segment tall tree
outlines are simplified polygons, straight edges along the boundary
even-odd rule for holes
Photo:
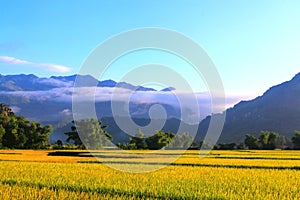
[[[106,126],[102,126],[102,122],[100,120],[94,119],[85,119],[83,120],[79,121],[75,121],[71,122],[74,124],[71,128],[71,132],[64,133],[68,136],[67,141],[68,142],[72,140],[73,141],[75,145],[90,149],[97,149],[102,148],[102,146],[113,139],[111,135],[104,129],[108,128]]]
[[[279,135],[279,134],[275,132],[265,131],[261,131],[261,133],[259,139],[260,144],[262,149],[264,149],[271,150],[276,148],[278,143]]]
[[[14,117],[8,117],[8,122],[5,127],[5,134],[3,137],[3,146],[7,147],[8,148],[24,148],[24,144],[26,143],[27,139],[27,138],[24,132],[26,132],[21,128],[19,128],[18,120]]]
[[[265,131],[261,131],[259,139],[259,142],[262,149],[268,149],[268,144],[270,133],[271,132]]]
[[[279,134],[275,132],[271,132],[268,139],[268,147],[267,145],[268,149],[269,149],[271,150],[277,148],[279,138]]]
[[[247,149],[258,149],[259,147],[259,139],[255,136],[250,134],[246,134],[246,138],[245,138],[244,142],[246,146],[247,147],[249,148]]]
[[[292,138],[292,141],[295,149],[300,149],[300,131],[297,131],[296,129],[295,134]]]
[[[146,138],[146,143],[148,148],[151,149],[161,149],[167,146],[172,140],[175,136],[175,134],[173,133],[166,133],[163,131],[158,131],[157,133],[150,137]]]
[[[188,134],[190,133],[185,132],[182,134],[176,134],[176,137],[174,134],[175,138],[174,136],[169,146],[170,149],[187,149],[191,146],[193,142],[193,138]]]
[[[5,130],[1,124],[0,125],[0,147],[1,149],[3,145],[2,144],[2,139],[5,133]]]
[[[26,131],[26,136],[28,139],[25,144],[25,148],[36,149],[40,149],[44,147],[49,139],[49,135],[48,133],[52,132],[52,127],[48,125],[42,127],[40,123],[36,123],[27,121],[26,120],[24,124],[24,128]]]
[[[140,130],[139,130],[135,137],[131,137],[130,140],[128,147],[131,149],[146,149],[147,147],[147,142],[146,144],[144,133]]]
[[[77,129],[75,125],[75,121],[72,121],[73,125],[71,126],[71,130],[72,131],[63,133],[68,136],[66,140],[68,142],[73,141],[73,143],[77,146],[81,146],[82,144],[82,142],[79,136]]]

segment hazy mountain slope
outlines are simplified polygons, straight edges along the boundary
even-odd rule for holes
[[[249,101],[243,101],[235,105],[233,108],[227,109],[225,125],[220,138],[219,142],[236,142],[243,141],[246,133],[258,134],[262,130],[276,131],[277,132],[291,138],[295,130],[300,130],[300,72],[291,80],[272,87],[261,96]],[[199,133],[198,137],[201,138],[206,131],[209,123],[210,117],[208,117],[201,122],[199,128]]]

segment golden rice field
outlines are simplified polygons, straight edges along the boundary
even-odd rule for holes
[[[142,151],[131,151],[121,155],[116,151],[105,151],[94,153],[100,158],[91,157],[87,151],[73,151],[77,156],[64,156],[64,152],[60,157],[56,154],[49,156],[54,151],[12,150],[1,150],[0,155],[0,199],[6,200],[15,199],[142,199],[264,199],[271,200],[292,199],[296,200],[300,199],[300,151],[211,151],[207,157],[199,158],[199,151],[188,151],[173,163],[161,169],[146,173],[129,173],[110,168],[114,165],[121,165],[125,168],[134,165],[142,168],[149,166],[163,164],[166,155],[170,156],[177,155],[177,151],[166,151],[165,153],[146,158],[139,155]]]

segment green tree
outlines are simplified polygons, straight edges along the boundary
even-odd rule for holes
[[[297,131],[296,129],[295,134],[292,138],[292,141],[295,149],[300,149],[300,131]]]
[[[0,148],[2,148],[2,139],[5,134],[5,130],[1,124],[0,125]]]
[[[200,149],[205,149],[209,150],[213,148],[211,144],[210,143],[205,141],[206,140],[203,140],[199,142],[199,149],[202,148]]]
[[[75,121],[71,122],[74,124],[71,128],[71,132],[64,133],[68,136],[67,141],[68,142],[72,140],[73,141],[75,145],[85,148],[92,149],[97,149],[102,148],[102,146],[113,139],[111,135],[105,130],[108,126],[102,126],[102,122],[100,120],[94,119],[85,119],[83,120],[79,121]],[[79,133],[80,131],[80,135],[79,137]]]
[[[43,127],[42,126],[40,123],[36,122],[26,122],[25,120],[24,126],[25,132],[27,139],[27,140],[24,146],[28,149],[40,149],[45,148],[49,140],[49,133],[53,132],[52,131],[52,127],[48,125],[47,125]]]
[[[53,146],[52,145],[53,149],[64,149],[63,142],[61,140],[57,140]]]
[[[275,132],[265,131],[261,131],[261,133],[259,139],[260,144],[262,149],[264,149],[271,150],[276,148],[277,146],[278,141],[279,137],[279,134]]]
[[[288,148],[288,141],[289,139],[287,137],[280,135],[277,142],[277,147],[281,149],[285,149]]]
[[[175,134],[173,133],[166,133],[163,131],[158,131],[157,133],[152,136],[149,137],[145,139],[148,148],[151,149],[155,150],[157,149],[161,149],[167,146],[175,136]]]
[[[244,142],[241,143],[236,146],[236,148],[239,150],[243,150],[247,148]]]
[[[47,144],[49,140],[49,134],[53,129],[49,125],[42,127],[41,123],[28,120],[21,116],[16,116],[8,106],[4,104],[0,104],[0,142],[2,147],[11,148],[36,148],[34,149],[44,148]]]
[[[246,137],[244,141],[245,146],[249,149],[258,149],[259,147],[259,139],[255,136],[250,134],[246,134]]]
[[[140,130],[139,130],[135,137],[131,137],[130,140],[128,148],[131,149],[147,149],[147,142],[146,144],[144,133]]]
[[[7,147],[8,148],[24,148],[24,144],[26,143],[27,139],[23,129],[19,128],[19,126],[17,118],[13,117],[8,117],[8,122],[5,127],[5,134],[3,137],[3,146]]]
[[[185,132],[182,134],[173,135],[176,136],[171,138],[173,138],[169,146],[170,149],[186,149],[190,148],[193,143],[193,139],[190,135],[189,137],[189,133]]]
[[[220,150],[232,150],[237,149],[237,147],[236,143],[222,143],[218,144],[216,148]]]
[[[71,126],[71,130],[72,131],[63,133],[68,136],[66,140],[66,142],[74,141],[72,142],[77,146],[81,146],[82,144],[82,142],[79,136],[77,129],[75,125],[75,121],[72,121],[73,125]]]
[[[275,132],[271,132],[268,139],[268,146],[267,144],[268,149],[272,149],[270,150],[277,148],[279,138],[279,134]]]
[[[261,149],[268,149],[268,142],[270,134],[270,132],[266,131],[261,131],[259,139],[259,141]]]

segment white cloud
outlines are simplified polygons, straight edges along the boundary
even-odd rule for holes
[[[55,72],[60,72],[62,73],[69,72],[72,70],[68,67],[64,66],[55,64],[41,63],[35,63],[35,65],[39,67],[44,68],[48,71]]]
[[[196,98],[196,101],[200,104],[205,105],[210,107],[212,102],[209,92],[205,92],[190,94],[178,92],[178,93],[171,92],[151,91],[132,91],[128,89],[121,88],[99,87],[82,87],[74,89],[73,87],[69,87],[69,83],[66,83],[65,88],[62,83],[62,87],[49,90],[45,91],[4,91],[0,92],[0,94],[5,95],[21,96],[27,98],[41,100],[53,100],[58,101],[71,102],[74,98],[78,101],[93,101],[97,102],[112,101],[129,101],[136,104],[159,103],[167,104],[175,106],[178,105],[179,100],[183,101],[183,103],[188,105],[194,101],[190,100]],[[242,99],[244,99],[243,96],[233,95],[226,95],[226,106],[227,108],[237,103]],[[54,84],[61,85],[60,81],[56,82],[56,80],[52,83]],[[222,102],[217,99],[216,102]]]
[[[69,109],[65,109],[63,110],[59,113],[65,116],[71,116],[72,114],[71,110]]]
[[[27,61],[18,59],[13,57],[4,56],[0,56],[0,61],[1,63],[12,64],[16,65],[21,64],[23,64],[28,65],[33,63]]]
[[[71,68],[64,66],[55,64],[47,63],[37,63],[24,60],[18,59],[13,57],[5,56],[0,56],[0,63],[3,63],[13,65],[29,65],[43,69],[47,71],[55,72],[59,72],[63,73],[71,71]]]

